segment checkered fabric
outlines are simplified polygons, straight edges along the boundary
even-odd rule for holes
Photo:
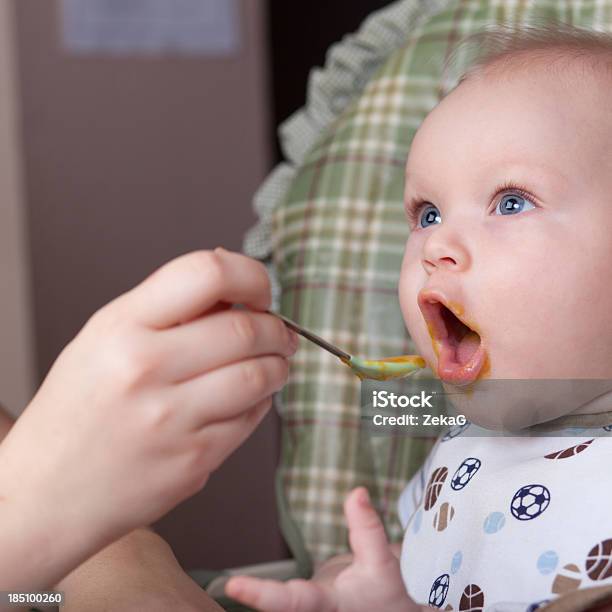
[[[404,165],[414,132],[443,94],[455,84],[459,74],[443,73],[443,65],[459,38],[496,23],[539,23],[550,19],[600,30],[612,31],[612,0],[441,0],[436,2],[403,0],[370,17],[359,32],[331,50],[325,69],[311,76],[308,105],[281,129],[288,161],[277,169],[258,196],[259,224],[248,234],[244,251],[268,262],[278,292],[276,299],[281,312],[349,352],[361,356],[376,357],[415,352],[406,331],[396,296],[399,272],[408,230],[402,207]],[[351,487],[366,484],[392,541],[401,541],[402,532],[395,511],[397,497],[430,448],[431,441],[409,437],[373,436],[360,426],[359,380],[335,358],[303,339],[292,363],[290,379],[280,395],[279,410],[282,417],[282,454],[276,482],[283,531],[305,575],[311,563],[348,550],[342,503]],[[370,79],[358,75],[362,67]]]

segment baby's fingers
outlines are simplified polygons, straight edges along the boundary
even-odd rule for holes
[[[225,587],[225,592],[230,597],[263,612],[334,612],[335,606],[328,593],[316,584],[308,580],[296,579],[284,583],[272,580],[266,580],[245,576],[237,576],[230,578]]]
[[[370,503],[368,492],[363,486],[351,491],[344,504],[344,508],[349,530],[349,542],[354,555],[355,562],[371,567],[379,568],[391,559],[395,560],[390,548],[383,525],[378,515]]]

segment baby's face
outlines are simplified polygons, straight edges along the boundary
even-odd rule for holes
[[[414,138],[406,168],[406,202],[424,202],[417,210],[403,260],[399,292],[403,316],[421,354],[445,383],[462,386],[484,377],[495,379],[566,378],[612,378],[612,125],[608,85],[582,73],[572,88],[540,70],[525,74],[468,81],[459,86],[429,114]],[[472,331],[461,324],[447,309],[455,313]]]

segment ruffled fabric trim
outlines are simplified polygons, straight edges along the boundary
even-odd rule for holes
[[[363,23],[357,33],[348,35],[329,49],[324,69],[316,68],[311,71],[308,83],[306,105],[292,115],[279,126],[279,134],[282,152],[287,161],[280,163],[265,180],[254,196],[253,207],[259,219],[246,233],[243,243],[243,253],[263,262],[269,272],[272,288],[272,309],[279,309],[281,291],[272,256],[274,245],[272,233],[272,219],[275,210],[285,199],[298,170],[327,127],[339,117],[353,99],[360,94],[373,75],[394,51],[402,45],[409,32],[413,31],[420,21],[443,9],[451,0],[399,0],[369,16]]]

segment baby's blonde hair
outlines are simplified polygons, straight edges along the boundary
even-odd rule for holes
[[[588,70],[593,73],[602,72],[607,76],[612,76],[612,34],[608,32],[595,31],[555,21],[550,21],[532,25],[513,25],[503,24],[484,29],[461,40],[448,59],[445,72],[458,72],[462,75],[455,81],[457,86],[467,81],[487,76],[491,74],[502,75],[511,73],[517,70],[531,68],[535,65],[542,66],[562,77],[567,73],[568,66],[580,68],[586,74]],[[468,65],[462,72],[458,67]]]

